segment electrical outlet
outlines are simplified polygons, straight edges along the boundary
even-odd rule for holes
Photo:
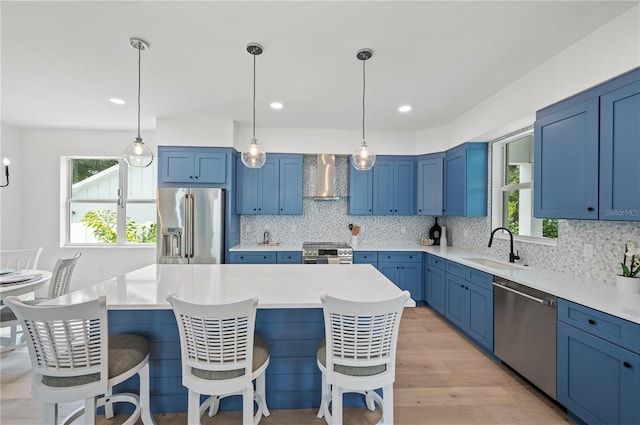
[[[250,225],[249,224],[245,224],[245,233],[250,233],[252,229]]]
[[[290,229],[291,233],[295,233],[297,231],[297,227],[296,225],[292,225]]]
[[[591,244],[584,244],[583,247],[583,258],[592,258],[593,256],[593,245]]]
[[[468,231],[466,228],[463,233],[464,238],[468,238]]]
[[[406,234],[407,230],[408,229],[404,226],[401,227],[401,232],[402,234]]]

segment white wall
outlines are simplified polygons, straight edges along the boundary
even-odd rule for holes
[[[8,158],[11,162],[9,166],[10,180],[9,186],[0,189],[0,250],[29,248],[24,244],[21,237],[22,215],[21,211],[22,207],[22,180],[21,176],[23,168],[20,139],[21,137],[21,132],[17,127],[2,124],[0,132],[0,163],[4,158]],[[0,176],[1,184],[6,184],[4,173],[4,167],[0,164]]]
[[[32,129],[23,129],[22,134],[22,170],[21,174],[23,194],[21,206],[21,247],[42,246],[44,249],[40,259],[40,268],[51,270],[59,257],[71,257],[75,252],[82,252],[82,256],[74,272],[71,289],[95,283],[120,274],[155,262],[155,247],[149,248],[130,247],[124,248],[103,247],[93,248],[60,247],[60,212],[61,208],[60,193],[60,157],[69,155],[112,156],[120,156],[126,145],[132,142],[135,137],[134,131],[87,131]],[[154,133],[142,132],[143,139],[155,152]],[[2,218],[2,233],[13,224]]]
[[[156,122],[156,133],[155,138],[157,146],[212,146],[229,147],[233,146],[234,138],[234,130],[235,126],[233,120],[220,119],[204,116],[195,116],[191,117],[168,117],[158,118]]]
[[[576,43],[547,62],[534,69],[499,92],[447,124],[442,132],[443,141],[438,146],[452,147],[467,141],[488,140],[532,124],[535,118],[535,111],[589,88],[640,65],[640,6],[636,6]],[[417,134],[417,153],[433,152],[433,131],[427,130]]]

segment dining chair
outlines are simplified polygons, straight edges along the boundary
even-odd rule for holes
[[[368,302],[345,300],[325,294],[321,296],[325,326],[325,339],[320,342],[317,352],[317,364],[322,374],[322,392],[321,405],[317,416],[326,420],[329,425],[343,424],[343,394],[349,392],[363,393],[368,409],[374,411],[376,404],[382,408],[382,416],[380,424],[394,424],[393,384],[395,380],[395,363],[397,340],[401,316],[406,302],[410,297],[409,291],[403,291],[400,295],[386,300]],[[374,390],[382,388],[382,396]]]
[[[105,296],[78,304],[54,306],[33,306],[22,303],[17,297],[11,296],[3,300],[15,313],[29,337],[27,343],[32,365],[32,394],[44,404],[43,424],[58,424],[58,404],[84,399],[84,405],[63,419],[62,424],[70,424],[84,414],[84,424],[96,424],[96,408],[108,404],[122,402],[132,403],[136,408],[123,424],[134,424],[140,418],[145,425],[154,423],[150,413],[149,392],[149,344],[146,338],[132,334],[108,335],[108,320]],[[129,393],[111,394],[111,388],[135,375],[139,375],[140,395]]]
[[[43,249],[41,246],[36,248],[17,250],[4,250],[0,251],[0,268],[5,269],[25,270],[26,269],[37,269],[40,255]]]
[[[268,343],[261,336],[254,334],[256,310],[258,301],[257,297],[232,303],[212,305],[193,304],[177,298],[172,294],[168,294],[167,299],[172,306],[178,325],[181,349],[182,384],[189,389],[188,402],[188,424],[199,424],[201,415],[208,409],[210,417],[217,413],[221,399],[228,396],[240,394],[242,396],[243,424],[258,424],[262,416],[270,416],[265,397],[265,372],[270,360]],[[210,396],[200,405],[200,394]],[[254,415],[254,400],[257,407]],[[253,384],[256,380],[255,391]]]
[[[25,300],[24,303],[31,305],[38,304],[45,301],[68,293],[71,279],[74,269],[82,253],[76,253],[72,258],[62,258],[58,259],[54,267],[49,285],[48,298],[37,298],[33,300]],[[19,335],[17,328],[19,324],[18,319],[11,309],[5,306],[0,306],[0,327],[11,327],[9,345],[2,346],[2,352],[14,349],[22,344],[18,341]]]

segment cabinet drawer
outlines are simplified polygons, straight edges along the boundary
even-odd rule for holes
[[[493,291],[493,287],[492,285],[493,279],[493,275],[471,268],[469,268],[468,280],[486,289]]]
[[[578,328],[636,353],[640,353],[640,325],[569,301],[562,299],[558,299],[558,320]]]
[[[397,252],[394,251],[390,252],[378,252],[378,262],[421,262],[422,257],[421,252]]]
[[[302,264],[302,253],[298,251],[283,251],[281,252],[277,252],[277,264]]]
[[[276,252],[232,252],[230,256],[231,258],[231,263],[242,264],[276,264]]]
[[[440,257],[433,255],[429,255],[429,259],[428,262],[429,266],[430,266],[443,270],[445,270],[446,262],[446,260]]]
[[[361,251],[353,253],[353,262],[356,264],[371,264],[376,265],[378,261],[378,252],[374,251]]]
[[[462,278],[468,280],[469,269],[468,267],[452,261],[447,261],[445,270],[446,269],[447,273],[449,273]]]

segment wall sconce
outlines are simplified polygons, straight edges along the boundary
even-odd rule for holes
[[[10,162],[8,158],[4,158],[3,161],[4,169],[4,173],[6,180],[6,184],[1,184],[0,187],[7,187],[9,184],[9,164]]]

